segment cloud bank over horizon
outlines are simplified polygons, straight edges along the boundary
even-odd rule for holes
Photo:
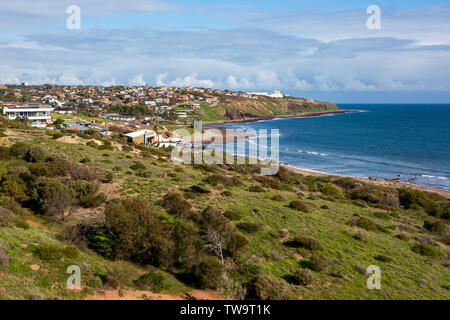
[[[359,1],[358,5],[342,8],[326,1],[319,1],[321,6],[296,7],[294,3],[286,2],[289,10],[261,1],[266,5],[252,6],[253,1],[213,5],[199,0],[196,5],[187,5],[185,1],[154,1],[132,0],[125,2],[113,0],[106,6],[99,1],[76,0],[82,12],[80,30],[66,29],[67,9],[71,1],[36,0],[32,2],[22,1],[0,3],[0,26],[3,31],[0,37],[0,83],[15,84],[26,81],[32,84],[53,83],[71,85],[147,85],[190,87],[205,87],[249,91],[278,89],[291,94],[333,101],[410,101],[450,102],[450,4],[440,1],[412,1],[416,6],[382,7],[382,30],[369,30],[366,26],[367,14],[365,1]]]

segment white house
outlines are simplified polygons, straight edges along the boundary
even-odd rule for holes
[[[18,117],[22,118],[26,118],[31,121],[31,126],[38,127],[46,127],[47,124],[51,124],[52,122],[51,112],[55,109],[46,105],[35,103],[18,106],[10,107],[4,107],[2,110],[2,114],[12,120],[16,119]]]

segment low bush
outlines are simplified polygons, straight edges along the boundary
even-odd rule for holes
[[[241,180],[239,178],[235,177],[231,177],[221,174],[213,174],[206,178],[206,182],[211,185],[214,186],[218,186],[216,185],[221,184],[227,186],[238,186],[243,184]]]
[[[439,255],[439,251],[434,247],[432,245],[419,243],[415,245],[410,249],[414,252],[423,256],[432,257],[436,257]]]
[[[319,184],[319,191],[323,194],[327,196],[332,197],[336,199],[344,199],[345,197],[345,195],[341,188],[331,183],[321,183],[323,184]]]
[[[4,248],[0,248],[0,266],[8,265],[11,259],[9,255],[7,254],[5,249]]]
[[[376,223],[372,220],[368,218],[364,217],[357,217],[352,220],[349,223],[350,226],[355,226],[363,229],[367,231],[380,231],[385,232],[386,230],[381,226]]]
[[[252,185],[254,186],[250,186],[248,190],[251,192],[260,193],[267,191],[261,186],[259,185]]]
[[[0,146],[0,160],[4,160],[5,161],[10,160],[12,156],[10,150],[10,148],[4,146]],[[0,132],[2,132],[1,130]]]
[[[259,300],[290,300],[297,299],[291,287],[285,280],[266,274],[261,274],[253,281],[247,285],[247,294],[246,299]]]
[[[271,200],[279,202],[284,202],[288,200],[283,196],[279,194],[274,195],[271,199]]]
[[[296,236],[291,240],[286,242],[287,245],[297,248],[303,248],[314,251],[319,250],[324,250],[324,247],[322,243],[318,240],[311,237],[303,236]]]
[[[411,237],[409,235],[402,233],[401,234],[397,234],[395,237],[403,241],[407,241],[407,242],[411,240]]]
[[[303,266],[313,271],[320,272],[324,271],[327,267],[328,265],[327,261],[321,258],[316,256],[313,256],[307,260],[303,260],[302,263]]]
[[[163,202],[163,206],[168,213],[173,214],[183,215],[187,215],[191,212],[192,208],[192,207],[191,203],[187,201],[181,193],[177,192],[170,192],[164,197]]]
[[[263,224],[259,223],[249,222],[242,222],[237,225],[237,226],[239,229],[247,233],[255,233],[259,231],[263,228]]]
[[[308,285],[312,284],[315,278],[315,277],[314,273],[310,270],[301,268],[301,269],[296,270],[292,277],[292,282],[296,285],[308,286]]]
[[[385,255],[379,254],[374,257],[375,259],[375,260],[383,262],[391,262],[393,261],[392,258],[389,257]]]
[[[257,176],[252,179],[260,183],[265,187],[266,187],[277,190],[281,190],[282,188],[282,187],[279,181],[278,181],[273,178],[266,176]]]
[[[132,286],[133,282],[133,279],[135,275],[135,270],[132,269],[129,264],[121,261],[116,261],[108,266],[108,270],[106,276],[105,283],[106,285],[115,289]]]
[[[405,209],[422,210],[429,214],[433,216],[438,217],[442,216],[448,209],[446,205],[442,203],[439,203],[433,199],[427,196],[424,192],[405,188],[398,189],[398,196],[400,203]]]
[[[78,258],[79,254],[79,250],[73,246],[69,246],[65,247],[53,244],[42,244],[35,247],[35,252],[38,257],[42,260],[47,261],[54,261],[59,260],[64,257],[72,259]]]
[[[289,206],[290,208],[298,211],[307,212],[311,212],[311,207],[307,204],[304,202],[300,200],[294,200],[290,202]]]
[[[201,258],[199,264],[195,268],[194,272],[197,286],[201,288],[206,288],[215,289],[217,286],[221,277],[223,270],[223,266],[217,258],[210,256],[206,256]]]
[[[448,225],[444,222],[443,221],[427,219],[427,220],[424,221],[424,228],[429,231],[436,234],[441,235],[443,235],[447,233],[449,228],[448,229]]]
[[[166,283],[165,277],[161,274],[156,272],[148,272],[139,277],[138,279],[134,281],[134,283],[139,289],[144,290],[149,290],[153,292],[158,293],[168,288],[168,286]]]
[[[137,161],[132,165],[129,167],[133,170],[139,171],[140,170],[146,170],[146,166],[140,162],[138,161]]]
[[[211,191],[202,186],[198,185],[194,185],[192,186],[185,191],[195,193],[202,194],[207,194],[211,193]]]
[[[224,216],[230,220],[240,220],[241,216],[241,213],[235,210],[232,210],[230,209],[225,212]]]

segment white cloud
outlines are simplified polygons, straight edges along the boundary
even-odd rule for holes
[[[142,74],[137,74],[132,78],[128,80],[129,85],[134,86],[142,86],[146,85],[146,83],[143,78],[144,78],[144,75]]]
[[[193,74],[187,76],[183,78],[176,78],[175,80],[171,81],[170,82],[170,86],[181,87],[197,87],[214,88],[215,86],[215,82],[209,79],[197,79],[197,74],[195,73],[191,73]]]
[[[162,87],[162,86],[166,86],[165,80],[168,76],[168,72],[163,72],[165,73],[159,74],[156,78],[156,85]]]

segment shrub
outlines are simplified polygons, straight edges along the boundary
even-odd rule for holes
[[[261,274],[253,281],[247,286],[248,293],[246,299],[263,300],[292,300],[296,298],[292,290],[290,285],[284,280],[270,275],[265,274]]]
[[[385,229],[381,226],[376,223],[372,220],[368,218],[364,217],[358,217],[349,222],[349,225],[354,226],[356,226],[363,229],[367,231],[385,231]]]
[[[433,257],[437,257],[439,255],[439,251],[435,248],[432,245],[419,243],[411,248],[412,251],[423,256]]]
[[[24,160],[28,162],[41,162],[45,160],[46,156],[46,154],[44,150],[38,146],[31,146],[25,153],[23,157]]]
[[[88,287],[95,288],[100,288],[103,286],[103,282],[101,278],[101,277],[94,275],[93,276],[89,276],[86,280],[86,284]]]
[[[263,228],[263,224],[259,223],[249,222],[242,222],[237,225],[238,228],[243,231],[249,233],[255,233],[259,231]]]
[[[224,215],[224,216],[230,220],[240,220],[241,217],[241,213],[235,210],[227,210]]]
[[[154,272],[148,272],[139,277],[138,279],[134,281],[134,283],[139,289],[144,290],[149,290],[153,292],[158,293],[168,288],[164,277],[162,274]]]
[[[0,146],[0,160],[4,160],[6,161],[11,159],[11,155],[10,148],[4,146]]]
[[[410,241],[411,239],[411,237],[409,235],[405,234],[401,233],[403,234],[397,234],[395,237],[401,240],[406,241]]]
[[[145,178],[149,178],[152,177],[152,173],[148,171],[140,171],[136,173],[137,176]]]
[[[91,162],[92,160],[90,158],[86,157],[82,159],[81,158],[80,163],[81,163],[85,164]]]
[[[107,183],[110,183],[114,181],[114,173],[112,171],[108,171],[105,175],[105,179],[103,180]]]
[[[398,190],[398,197],[401,205],[408,209],[422,210],[429,214],[433,216],[438,217],[445,213],[446,209],[445,205],[442,205],[434,200],[428,197],[424,192],[416,190],[411,190],[406,188],[402,188]]]
[[[311,270],[301,268],[303,269],[300,269],[296,270],[292,277],[292,282],[297,285],[307,286],[313,283],[315,276],[313,272]]]
[[[25,155],[29,148],[29,145],[23,142],[15,142],[10,148],[10,152],[12,156],[19,158],[23,158],[24,154]]]
[[[282,188],[282,187],[279,181],[278,181],[273,178],[266,176],[257,176],[253,178],[256,181],[260,183],[264,186],[269,188],[277,190],[281,190]]]
[[[35,251],[37,255],[41,260],[48,261],[59,260],[64,256],[70,258],[74,258],[78,257],[79,253],[78,248],[71,246],[67,247],[63,247],[58,245],[50,244],[42,244],[35,247]]]
[[[236,177],[231,177],[221,174],[213,174],[206,178],[206,182],[211,185],[216,186],[219,184],[222,184],[226,186],[237,186],[242,185],[242,181]]]
[[[391,258],[385,255],[379,254],[374,257],[374,258],[379,261],[384,262],[391,262],[393,261],[392,258]]]
[[[302,261],[303,266],[313,271],[319,272],[324,271],[327,267],[328,264],[327,264],[326,260],[323,259],[316,256],[312,256],[310,259]]]
[[[178,192],[170,192],[164,197],[163,202],[163,206],[169,214],[187,215],[191,212],[192,206],[187,200],[185,200],[182,194]]]
[[[132,278],[133,278],[135,273],[133,269],[126,263],[121,261],[117,261],[109,265],[108,270],[106,276],[105,283],[106,285],[115,289],[125,287],[131,286],[133,282]]]
[[[448,225],[444,222],[441,221],[428,219],[424,221],[424,228],[429,231],[436,234],[441,235],[445,234],[448,230]]]
[[[274,195],[271,199],[271,200],[279,202],[283,202],[288,200],[283,196],[279,194]]]
[[[145,263],[159,265],[167,258],[166,248],[171,245],[169,238],[168,231],[159,219],[159,212],[145,199],[127,199],[111,201],[105,208],[105,223],[113,237],[115,244],[114,248],[116,256],[120,259],[124,259],[134,261],[140,263]]]
[[[228,190],[226,190],[222,192],[221,195],[227,197],[232,196],[232,192]]]
[[[11,260],[9,256],[6,252],[4,248],[0,248],[0,266],[8,265],[10,261]]]
[[[261,193],[266,191],[262,186],[258,185],[252,185],[254,186],[250,186],[248,190],[251,192]]]
[[[66,246],[66,247],[62,249],[63,254],[67,257],[73,259],[77,258],[79,256],[80,252],[77,247],[73,246]]]
[[[248,242],[246,237],[241,233],[237,231],[236,231],[229,233],[226,237],[226,249],[229,255],[233,257],[237,257],[238,255],[243,253],[246,251]]]
[[[95,149],[98,149],[99,145],[95,142],[93,141],[89,141],[85,144],[88,146]]]
[[[28,230],[30,227],[30,225],[25,219],[21,218],[17,218],[15,222],[15,226],[19,228],[21,228],[25,230]]]
[[[307,204],[300,200],[294,200],[290,202],[289,207],[292,209],[299,211],[305,212],[309,212],[311,211],[311,207]]]
[[[132,165],[129,167],[133,170],[146,170],[146,166],[140,162],[138,161],[137,161]]]
[[[341,188],[331,183],[323,183],[319,185],[319,190],[322,194],[338,199],[344,199],[345,197],[344,193]]]
[[[0,207],[0,227],[11,227],[15,224],[16,218],[16,214],[10,210],[2,207]]]
[[[324,247],[320,241],[310,237],[304,236],[296,236],[285,244],[298,248],[303,248],[311,250],[324,250]]]
[[[214,257],[210,256],[206,256],[201,259],[199,263],[195,268],[195,276],[197,285],[201,288],[208,288],[215,289],[217,286],[223,271],[222,265],[218,259]]]
[[[199,185],[194,185],[192,186],[185,191],[189,192],[203,194],[207,194],[211,193],[211,191]]]

